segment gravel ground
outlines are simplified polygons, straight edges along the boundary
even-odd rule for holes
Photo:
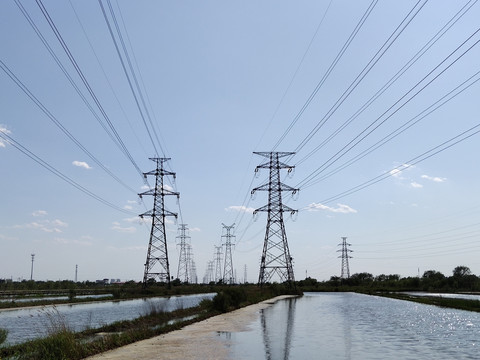
[[[277,301],[292,296],[280,296],[224,314],[213,317],[206,320],[189,325],[181,329],[156,337],[138,342],[94,356],[87,358],[87,360],[129,360],[133,359],[138,360],[151,360],[155,359],[170,360],[180,360],[206,359],[211,360],[224,359],[228,359],[228,349],[224,341],[218,336],[218,332],[235,332],[246,331],[250,323],[255,320],[258,315],[260,310],[269,306]]]

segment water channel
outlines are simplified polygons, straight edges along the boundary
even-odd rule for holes
[[[65,323],[72,331],[81,331],[88,328],[95,328],[118,321],[137,318],[148,313],[153,309],[168,312],[183,308],[193,307],[199,304],[201,300],[214,298],[214,293],[205,294],[163,297],[118,301],[93,302],[81,304],[48,306],[0,311],[0,328],[7,329],[9,333],[5,344],[15,344],[46,335],[49,330]]]
[[[396,359],[480,359],[480,313],[444,308],[398,300],[352,293],[306,293],[303,297],[280,301],[261,312],[257,320],[251,323],[247,331],[217,334],[230,350],[231,359],[265,359],[269,360],[308,359],[345,359],[349,360]]]

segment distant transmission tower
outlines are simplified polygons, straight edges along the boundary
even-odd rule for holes
[[[190,271],[191,259],[191,250],[188,242],[190,238],[187,233],[188,231],[187,224],[180,224],[178,229],[179,233],[177,237],[180,248],[179,260],[177,274],[177,278],[185,283],[189,283],[191,280],[190,276],[191,270]]]
[[[292,215],[297,212],[282,203],[282,191],[291,191],[294,195],[298,190],[282,183],[280,180],[280,169],[288,169],[288,173],[292,171],[294,167],[283,163],[279,161],[280,158],[295,154],[292,152],[254,152],[255,154],[266,157],[268,161],[256,167],[255,172],[262,168],[269,169],[269,182],[252,190],[252,195],[257,191],[268,191],[268,204],[255,210],[254,215],[258,212],[267,212],[268,214],[265,237],[258,282],[260,286],[270,281],[276,273],[282,281],[288,281],[291,285],[294,281],[294,275],[292,261],[287,241],[283,217],[283,212],[289,211]]]
[[[191,273],[190,278],[192,283],[197,284],[198,282],[197,272],[196,269],[196,265],[192,255],[190,258],[190,271]],[[189,246],[189,250],[190,252],[190,248]]]
[[[214,267],[214,262],[212,261],[208,261],[207,263],[207,267],[205,275],[203,280],[204,283],[209,284],[210,282],[214,281],[214,273],[213,275]]]
[[[222,280],[222,270],[221,266],[222,256],[222,246],[214,246],[215,250],[214,256],[215,266],[215,282]]]
[[[342,243],[338,244],[338,246],[342,246],[342,250],[337,250],[337,252],[341,252],[341,256],[338,257],[342,259],[341,278],[342,279],[348,279],[350,276],[349,263],[348,259],[352,257],[347,254],[353,251],[347,248],[352,245],[346,242],[347,237],[342,237]]]
[[[165,217],[170,216],[177,217],[177,214],[166,210],[164,201],[166,195],[173,195],[179,197],[179,193],[167,190],[164,183],[164,176],[170,175],[175,178],[175,173],[168,171],[164,169],[164,164],[170,158],[149,158],[156,163],[156,169],[143,174],[146,178],[149,175],[155,175],[155,187],[143,193],[139,194],[140,198],[144,195],[152,195],[154,199],[153,209],[140,215],[141,219],[145,216],[151,216],[152,220],[152,224],[145,266],[143,282],[145,288],[150,280],[166,283],[170,286],[170,275],[165,224]]]
[[[226,239],[221,243],[225,246],[225,251],[223,279],[224,284],[235,284],[235,279],[233,266],[232,253],[231,249],[234,244],[232,244],[232,238],[236,238],[231,232],[232,228],[233,229],[235,224],[228,226],[222,223],[223,228],[226,230],[226,234],[222,234],[222,239]]]

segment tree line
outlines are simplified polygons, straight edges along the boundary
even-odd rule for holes
[[[453,292],[463,291],[468,292],[480,292],[480,278],[472,273],[469,267],[461,265],[454,268],[451,276],[447,276],[440,272],[435,270],[426,270],[421,277],[402,277],[398,274],[382,274],[375,276],[367,272],[356,273],[347,278],[341,278],[337,276],[333,276],[327,281],[320,282],[312,278],[298,281],[297,285],[305,291],[342,291],[348,289],[357,289],[362,288],[380,290],[406,291]]]

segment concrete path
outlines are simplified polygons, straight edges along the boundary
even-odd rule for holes
[[[222,359],[228,359],[228,349],[225,343],[218,334],[220,332],[238,332],[248,330],[248,325],[255,320],[261,310],[271,305],[277,301],[293,296],[286,295],[277,297],[224,314],[213,317],[187,326],[181,329],[156,337],[138,342],[94,356],[87,358],[87,360],[151,360],[155,359],[170,360],[180,360],[206,359],[211,360]]]

